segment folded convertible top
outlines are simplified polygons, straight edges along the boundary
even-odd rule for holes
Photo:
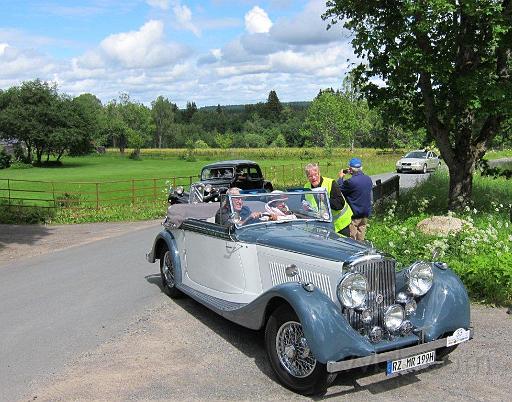
[[[208,203],[186,204],[176,204],[172,205],[168,208],[167,217],[167,222],[178,228],[182,225],[183,221],[189,218],[200,219],[206,219],[214,216],[220,207],[220,203],[216,202],[217,203]]]

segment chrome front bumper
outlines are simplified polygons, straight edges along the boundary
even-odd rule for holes
[[[387,352],[373,354],[368,356],[341,361],[327,361],[327,372],[332,373],[372,365],[391,360],[396,360],[426,352],[441,348],[447,346],[447,338],[442,338],[437,340],[409,347],[399,349]],[[473,328],[470,328],[470,339],[473,339]]]

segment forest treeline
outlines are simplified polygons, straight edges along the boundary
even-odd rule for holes
[[[125,93],[104,104],[94,95],[88,93],[73,97],[59,92],[55,84],[38,80],[34,80],[0,91],[0,138],[17,144],[17,158],[26,162],[41,163],[52,160],[60,160],[63,155],[83,155],[103,146],[118,148],[123,153],[125,148],[135,149],[133,157],[137,157],[141,148],[165,148],[296,147],[367,147],[390,148],[417,147],[430,143],[425,130],[408,127],[385,113],[384,109],[370,109],[367,100],[351,87],[350,80],[345,80],[342,89],[335,90],[330,88],[323,90],[310,102],[281,103],[275,90],[270,91],[265,102],[255,104],[218,106],[198,108],[192,100],[182,109],[165,96],[159,96],[148,106],[138,102]],[[499,135],[495,141],[504,141]]]

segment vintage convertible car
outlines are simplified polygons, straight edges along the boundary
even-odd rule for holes
[[[224,194],[229,187],[237,187],[246,190],[255,189],[262,189],[266,191],[273,191],[272,184],[268,181],[264,180],[261,169],[257,163],[247,160],[231,160],[218,162],[204,166],[201,171],[200,180],[192,184],[188,193],[184,190],[183,186],[177,186],[169,189],[168,201],[170,205],[174,204],[183,203],[220,202],[220,195]]]
[[[171,205],[163,229],[157,236],[147,258],[150,263],[159,260],[163,290],[172,298],[185,294],[229,320],[255,330],[265,328],[265,344],[270,363],[280,381],[293,391],[304,394],[323,392],[339,371],[386,362],[389,375],[423,367],[442,359],[461,343],[471,339],[469,299],[462,282],[444,263],[417,261],[397,272],[393,258],[374,249],[371,245],[340,236],[333,231],[332,217],[325,190],[317,191],[302,190],[282,193],[224,195],[221,203]]]

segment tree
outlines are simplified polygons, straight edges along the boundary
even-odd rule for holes
[[[271,90],[269,93],[265,106],[266,114],[266,118],[273,121],[279,121],[280,117],[283,107],[275,91]]]
[[[156,100],[152,102],[152,108],[151,112],[153,120],[155,127],[155,138],[154,143],[155,147],[162,148],[162,143],[163,139],[167,134],[171,132],[172,125],[174,124],[175,116],[173,104],[166,98],[159,96]]]
[[[88,136],[95,146],[106,145],[106,139],[104,135],[104,126],[106,123],[104,109],[100,100],[95,95],[88,93],[84,93],[74,98],[73,102],[75,106],[79,111],[85,121],[83,122],[87,127]],[[82,151],[74,149],[69,152],[74,155],[79,155]]]
[[[303,127],[302,133],[307,137],[307,143],[311,145],[323,147],[329,150],[335,145],[339,146],[342,145],[354,147],[355,138],[362,135],[371,129],[368,106],[364,100],[357,100],[352,101],[348,95],[328,90],[320,93],[314,100],[309,107]]]
[[[404,0],[391,3],[384,0],[371,0],[363,2],[352,0],[327,0],[327,12],[323,16],[331,25],[343,21],[344,26],[355,33],[352,43],[356,54],[367,60],[354,69],[356,79],[373,105],[385,102],[409,102],[417,126],[424,126],[435,141],[448,167],[450,175],[449,196],[449,209],[459,209],[469,201],[472,191],[472,176],[477,161],[482,158],[491,142],[512,112],[511,66],[512,62],[512,2],[508,0],[474,0],[470,1],[424,0],[420,1]],[[386,83],[380,87],[371,80],[378,76]]]
[[[187,102],[186,107],[186,108],[182,113],[182,118],[183,122],[187,123],[191,123],[190,122],[193,116],[197,111],[197,107],[195,103],[196,102]]]
[[[56,85],[38,80],[24,82],[18,87],[11,87],[1,95],[0,104],[0,131],[3,138],[15,139],[25,144],[27,151],[27,160],[31,162],[34,151],[37,164],[41,164],[43,155],[49,160],[51,155],[55,156],[59,161],[66,151],[75,150],[77,154],[90,151],[91,143],[90,133],[92,116],[87,114],[81,106],[69,97],[58,93]]]
[[[58,99],[57,86],[40,80],[23,82],[19,87],[10,87],[2,96],[3,100],[0,103],[3,105],[0,111],[0,130],[4,138],[15,139],[24,143],[27,150],[27,160],[32,160],[33,152],[36,153],[37,162],[40,163],[42,156],[47,148],[47,135],[48,131],[56,119],[54,113],[56,109],[52,106]]]

